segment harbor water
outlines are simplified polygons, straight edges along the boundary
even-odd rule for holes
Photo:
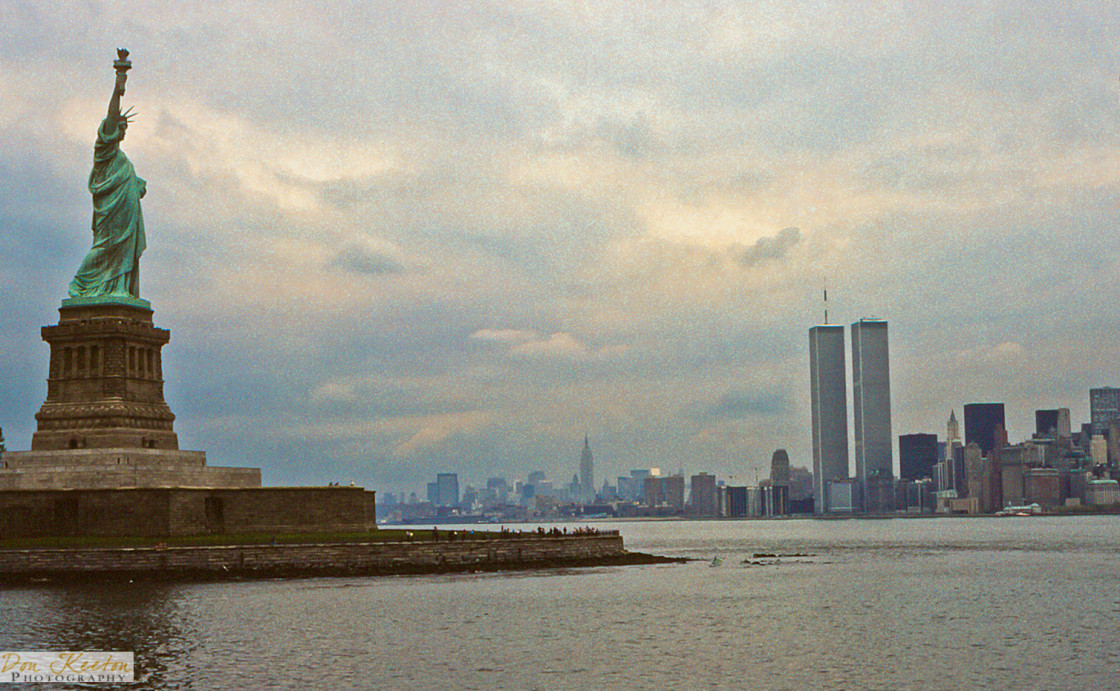
[[[767,689],[1115,688],[1120,685],[1120,516],[892,519],[888,520],[654,521],[599,523],[596,527],[621,530],[628,549],[696,559],[684,564],[382,578],[335,578],[209,583],[40,584],[0,589],[0,650],[134,651],[138,681],[126,688],[237,689],[249,688],[498,689],[762,688]]]

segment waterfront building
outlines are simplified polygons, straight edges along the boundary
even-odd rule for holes
[[[765,515],[763,492],[761,487],[747,487],[747,511],[746,516],[754,518],[758,518]]]
[[[868,476],[863,484],[864,498],[864,508],[867,513],[877,514],[890,513],[895,509],[896,480],[891,473],[880,470],[876,470]]]
[[[699,517],[713,517],[717,515],[716,479],[714,475],[706,473],[701,473],[697,475],[692,475],[690,479],[690,491],[691,513]]]
[[[1120,503],[1120,486],[1116,480],[1112,479],[1100,479],[1088,481],[1085,491],[1085,503],[1094,506],[1099,506],[1114,505]]]
[[[760,487],[762,493],[763,511],[764,515],[770,517],[788,516],[790,512],[789,495],[789,487],[784,485],[771,485],[773,484]]]
[[[856,513],[862,505],[861,486],[855,479],[830,480],[825,487],[825,500],[831,513]]]
[[[829,512],[826,488],[830,482],[843,480],[849,477],[848,439],[844,331],[843,325],[826,325],[813,326],[810,330],[810,367],[814,497],[814,512],[818,514]]]
[[[933,491],[934,481],[927,479],[920,480],[899,480],[896,486],[896,509],[916,514],[933,512],[937,505],[937,501]]]
[[[723,499],[722,503],[725,517],[744,517],[748,515],[748,488],[744,486],[728,486],[721,488],[721,495]]]
[[[888,323],[880,319],[862,319],[851,325],[852,358],[855,466],[855,475],[865,496],[869,498],[868,479],[872,476],[894,476],[893,467],[888,335]]]
[[[1120,421],[1120,388],[1110,387],[1090,388],[1090,423],[1092,427],[1092,434],[1104,434],[1107,430],[1109,422]]]
[[[770,479],[771,487],[771,498],[768,515],[789,515],[790,479],[790,463],[788,454],[785,449],[778,449],[772,454]]]
[[[1003,403],[972,403],[964,405],[965,445],[976,443],[980,448],[982,455],[987,456],[995,445],[995,431],[997,426],[1005,427],[1005,412]]]

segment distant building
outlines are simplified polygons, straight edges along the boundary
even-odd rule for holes
[[[812,500],[814,483],[812,474],[806,467],[790,467],[790,498],[791,502],[802,502],[806,500]]]
[[[771,461],[770,486],[766,501],[766,515],[783,516],[790,514],[790,463],[788,454],[785,449],[778,449],[773,453]]]
[[[861,494],[861,485],[855,479],[842,479],[828,482],[825,488],[825,500],[829,508],[829,513],[854,513],[860,510],[863,504]]]
[[[478,501],[478,492],[474,486],[468,485],[462,494],[462,497],[459,505],[463,510],[468,512],[473,511]]]
[[[1070,413],[1068,408],[1035,410],[1035,432],[1036,436],[1052,438],[1070,437]]]
[[[1025,473],[1024,481],[1026,498],[1031,503],[1036,503],[1045,508],[1055,508],[1063,504],[1063,494],[1061,490],[1061,475],[1059,470],[1054,468],[1028,468]]]
[[[584,445],[581,454],[579,479],[580,483],[580,494],[585,501],[593,501],[595,497],[594,470],[593,458],[589,443],[589,438],[585,435]]]
[[[1035,410],[1035,434],[1039,436],[1053,438],[1057,437],[1058,413],[1058,409],[1048,409],[1044,410]]]
[[[1070,410],[1067,408],[1059,408],[1058,411],[1057,434],[1059,438],[1069,438],[1071,435],[1071,427]]]
[[[893,466],[888,335],[888,323],[880,319],[862,319],[851,325],[852,355],[854,440],[856,477],[864,494],[869,498],[867,480],[873,476],[894,476]]]
[[[919,434],[899,435],[899,448],[900,478],[908,480],[919,480],[925,478],[935,479],[934,467],[938,461],[938,440],[936,434]]]
[[[491,502],[501,504],[508,503],[511,490],[512,489],[505,478],[490,478],[487,480],[486,493],[486,499]]]
[[[987,456],[995,445],[995,433],[997,425],[1005,428],[1005,415],[1003,403],[973,403],[964,405],[965,445],[976,443],[979,447],[983,456]]]
[[[436,482],[437,495],[435,503],[438,506],[447,506],[449,507],[458,506],[460,502],[459,493],[458,477],[456,473],[439,473]]]
[[[938,494],[946,498],[955,498],[959,493],[962,497],[965,493],[965,482],[963,470],[963,451],[958,422],[955,416],[955,411],[951,411],[947,426],[944,456],[939,463],[936,477]]]
[[[1120,388],[1110,387],[1090,388],[1090,423],[1092,427],[1092,434],[1106,434],[1109,422],[1120,421]]]
[[[1107,437],[1108,445],[1108,459],[1109,467],[1115,470],[1120,466],[1120,421],[1114,421],[1109,424]]]
[[[983,498],[985,494],[984,472],[985,468],[983,453],[980,445],[975,442],[971,442],[964,449],[964,469],[967,480],[967,497],[975,503],[974,512],[986,512],[991,509],[984,504]]]
[[[716,493],[716,476],[706,473],[690,476],[690,491],[691,513],[699,517],[713,517],[717,515],[718,505]]]
[[[932,490],[934,482],[930,480],[899,480],[896,486],[896,494],[895,509],[904,511],[911,514],[932,513],[936,507],[936,499]]]
[[[790,484],[790,463],[788,454],[785,449],[778,449],[772,454],[770,478],[772,486],[783,486],[788,487]]]
[[[643,482],[644,490],[644,504],[650,508],[666,508],[676,512],[684,511],[684,478],[680,475],[673,476],[650,476],[645,478]]]
[[[649,469],[632,469],[629,476],[620,476],[617,478],[618,494],[621,499],[628,501],[641,501],[644,496],[644,480],[652,474]]]
[[[984,487],[985,496],[981,498],[982,505],[986,506],[985,512],[993,512],[1002,509],[1005,505],[1003,498],[1003,469],[1004,453],[1007,448],[1007,436],[1002,424],[996,427],[993,448],[985,464]]]
[[[678,512],[683,511],[685,502],[684,483],[684,476],[679,474],[661,478],[664,484],[664,494],[666,501],[671,508]]]
[[[723,510],[722,515],[733,518],[748,516],[748,488],[744,486],[729,486],[721,488],[723,497]]]
[[[1085,503],[1089,505],[1098,506],[1114,505],[1120,503],[1120,486],[1116,480],[1111,479],[1089,480],[1085,490]]]
[[[896,481],[891,473],[878,470],[866,477],[864,485],[864,505],[866,513],[881,514],[893,512],[895,508]]]
[[[844,325],[826,325],[813,326],[809,331],[810,343],[810,367],[814,494],[816,498],[813,511],[819,514],[829,511],[826,489],[828,483],[847,479],[849,474]]]
[[[604,501],[608,502],[616,500],[620,497],[616,486],[610,485],[608,480],[604,479],[603,485],[599,491],[599,496]]]

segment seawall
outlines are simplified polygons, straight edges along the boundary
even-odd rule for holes
[[[678,561],[625,551],[621,536],[612,532],[589,535],[563,536],[517,536],[438,542],[369,542],[110,548],[18,549],[0,550],[0,582],[23,583],[40,580],[140,579],[157,580],[213,580],[251,578],[405,574],[524,569],[569,566],[588,566]]]

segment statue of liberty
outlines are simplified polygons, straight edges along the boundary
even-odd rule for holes
[[[146,191],[146,182],[136,175],[132,164],[120,148],[132,116],[132,111],[121,112],[120,101],[125,92],[127,72],[131,67],[127,50],[118,49],[118,59],[114,62],[116,81],[106,117],[98,129],[88,187],[93,199],[92,246],[69,286],[69,297],[94,302],[100,298],[134,300],[139,299],[139,258],[147,246],[140,202]]]

